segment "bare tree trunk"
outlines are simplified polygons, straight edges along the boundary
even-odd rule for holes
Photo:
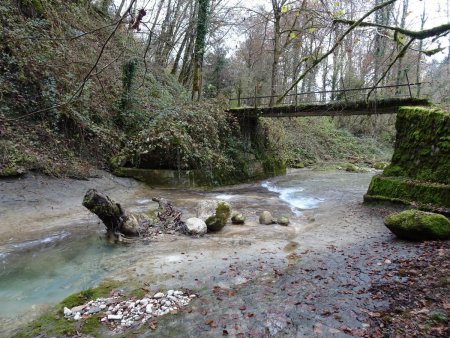
[[[401,84],[403,77],[403,71],[402,66],[403,68],[403,57],[401,57],[398,62],[397,66],[397,70],[396,83],[397,86]],[[401,28],[405,28],[406,18],[408,12],[409,0],[403,0],[403,7],[401,20],[400,25]],[[401,89],[399,88],[401,87],[397,87],[396,90],[395,95],[400,94]]]
[[[126,1],[127,0],[122,0],[116,12],[115,17],[116,21],[119,17],[120,19],[121,13],[121,12]]]
[[[156,54],[156,63],[161,66],[164,66],[165,54],[166,45],[167,45],[170,35],[169,27],[170,23],[169,22],[172,15],[172,0],[168,0],[168,2],[166,10],[166,14],[161,26],[161,32],[158,41],[156,49],[158,51]]]
[[[174,75],[176,74],[178,67],[180,59],[184,49],[189,37],[189,32],[188,30],[185,34],[181,44],[178,50],[172,67],[171,74]]]
[[[278,63],[280,56],[280,41],[279,43],[280,35],[281,8],[278,4],[276,0],[272,0],[272,9],[274,13],[274,21],[273,52],[273,56],[271,76],[271,82],[270,86],[271,86],[269,106],[273,106],[277,90]]]
[[[151,45],[154,34],[159,17],[160,14],[165,0],[160,0],[156,14],[151,27],[150,30],[148,40],[148,46],[150,46]]]
[[[159,208],[155,212],[156,219],[152,219],[145,214],[131,213],[124,210],[120,204],[113,201],[105,194],[93,189],[89,189],[85,195],[82,203],[88,210],[97,215],[106,227],[109,236],[115,236],[115,239],[121,240],[123,236],[130,237],[149,237],[161,233],[172,233],[177,232],[185,234],[188,233],[185,223],[181,221],[181,212],[175,209],[169,201],[161,198],[153,198],[152,200],[159,203]]]
[[[188,6],[183,7],[183,0],[178,0],[174,5],[174,9],[172,9],[173,15],[171,15],[171,19],[168,25],[163,43],[163,47],[161,50],[160,48],[162,65],[165,67],[169,64],[170,58],[171,53],[180,39],[179,35],[179,31],[181,26],[182,20],[179,19],[186,14]]]
[[[338,89],[339,77],[339,68],[340,70],[339,64],[341,63],[340,58],[340,53],[341,47],[338,47],[334,50],[333,55],[333,65],[331,83],[331,90],[334,91]],[[336,93],[332,92],[331,96],[331,100],[335,100],[336,98]],[[339,33],[337,31],[336,34],[336,39]]]
[[[106,227],[109,233],[120,233],[126,236],[136,237],[139,236],[139,232],[137,220],[135,220],[132,216],[127,214],[119,203],[116,203],[110,199],[107,195],[97,191],[94,189],[90,189],[86,194],[83,200],[83,206],[84,206],[99,217]]]
[[[194,49],[193,72],[192,100],[200,100],[202,95],[202,77],[203,61],[206,45],[206,38],[208,30],[209,10],[210,0],[198,0],[198,15],[196,35],[195,45]]]
[[[420,40],[419,45],[419,50],[417,63],[416,70],[416,83],[419,83],[421,79],[421,61],[422,55],[421,51],[423,47],[423,40]],[[426,20],[426,6],[424,1],[422,16],[421,14],[421,31],[422,29],[423,31]],[[420,97],[421,90],[421,86],[419,84],[417,87],[417,97]]]

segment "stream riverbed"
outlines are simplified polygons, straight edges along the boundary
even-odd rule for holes
[[[383,249],[383,243],[391,243],[393,238],[383,225],[382,211],[361,204],[373,173],[356,173],[302,170],[291,170],[288,175],[261,182],[206,191],[196,190],[153,189],[133,180],[115,177],[103,172],[89,181],[61,180],[38,176],[0,181],[0,336],[7,336],[16,328],[72,293],[91,287],[106,279],[116,279],[135,287],[146,285],[152,290],[172,288],[188,288],[200,293],[199,303],[193,305],[193,311],[172,321],[167,317],[165,327],[159,326],[158,336],[203,336],[254,332],[269,335],[322,336],[324,326],[330,329],[325,334],[347,336],[346,332],[332,326],[333,321],[347,320],[346,324],[366,329],[365,315],[353,314],[353,309],[371,305],[366,298],[339,300],[339,286],[327,281],[327,274],[338,274],[332,278],[353,292],[370,284],[370,273],[364,273],[355,280],[351,270],[347,276],[343,271],[350,266],[342,252],[379,252],[370,263],[354,263],[361,272],[367,264],[372,264],[381,272],[389,267],[384,264],[389,249]],[[248,218],[245,226],[228,225],[220,232],[199,238],[171,235],[164,235],[154,240],[126,245],[111,245],[104,240],[104,228],[97,218],[81,206],[83,195],[91,187],[104,191],[131,211],[146,211],[152,197],[163,196],[183,211],[184,218],[194,216],[196,203],[203,199],[226,199],[235,211],[240,211]],[[292,221],[288,227],[257,224],[259,213],[268,209],[275,217],[284,213]],[[322,308],[330,309],[338,305],[351,307],[346,313],[321,322],[318,329],[315,311]],[[299,309],[295,295],[284,292],[286,285],[297,285],[295,292],[303,291],[302,296],[309,300]],[[249,310],[245,323],[231,324],[236,313],[243,314],[237,307],[238,302]],[[211,290],[238,290],[235,301],[214,295]],[[212,310],[220,327],[204,324]],[[401,243],[403,256],[410,254],[414,248]],[[306,279],[298,286],[295,278],[299,273]],[[288,316],[299,318],[303,312],[306,318],[296,321]]]

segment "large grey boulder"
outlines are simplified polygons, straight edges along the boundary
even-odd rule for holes
[[[196,217],[201,219],[204,221],[215,214],[217,205],[219,201],[217,200],[202,200],[197,204],[196,209]]]
[[[199,236],[206,234],[207,230],[207,226],[205,222],[201,219],[199,218],[194,217],[187,219],[185,223],[188,233],[192,235],[201,235]]]

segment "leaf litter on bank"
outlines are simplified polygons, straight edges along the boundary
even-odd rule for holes
[[[421,245],[419,254],[413,258],[405,259],[399,259],[397,270],[391,275],[387,275],[383,282],[375,285],[370,289],[372,296],[380,299],[389,300],[389,306],[378,313],[369,313],[372,328],[371,337],[450,337],[450,331],[449,319],[450,313],[450,242],[426,242]]]

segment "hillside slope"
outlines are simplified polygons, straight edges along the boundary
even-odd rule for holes
[[[130,166],[142,165],[141,158],[147,158],[147,166],[164,169],[197,169],[218,170],[223,174],[231,176],[255,159],[283,162],[293,166],[321,161],[356,161],[386,159],[390,149],[381,149],[373,139],[362,141],[351,134],[338,128],[336,122],[329,119],[315,119],[270,121],[261,125],[261,145],[251,144],[241,136],[240,128],[235,118],[225,113],[226,102],[191,103],[186,89],[164,70],[144,61],[145,43],[123,25],[118,26],[108,14],[83,1],[5,0],[0,5],[0,176],[15,176],[27,171],[38,171],[52,176],[89,177],[92,168],[108,168],[111,158],[125,157]]]

